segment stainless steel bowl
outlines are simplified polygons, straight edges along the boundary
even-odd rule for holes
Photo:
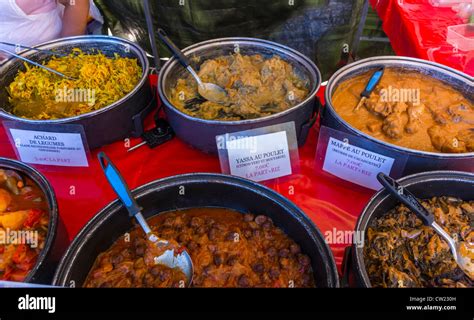
[[[455,88],[464,94],[467,99],[473,100],[474,94],[474,83],[473,78],[466,74],[448,67],[432,62],[414,58],[402,57],[383,56],[364,59],[356,62],[342,68],[331,77],[326,88],[325,97],[326,104],[321,123],[322,125],[363,138],[363,143],[357,146],[371,151],[383,154],[385,149],[389,147],[391,153],[397,158],[404,158],[408,156],[404,171],[401,176],[431,170],[456,170],[474,172],[474,152],[457,154],[439,153],[420,151],[402,147],[379,140],[353,127],[338,115],[332,104],[332,96],[338,86],[344,81],[358,75],[377,68],[381,66],[401,68],[405,70],[413,70],[437,79]]]
[[[142,121],[155,105],[154,100],[154,95],[149,84],[149,63],[144,50],[134,43],[124,39],[106,36],[77,36],[50,41],[36,46],[36,48],[56,51],[60,53],[70,53],[73,48],[79,48],[85,52],[90,53],[99,50],[106,55],[112,57],[116,54],[125,57],[137,59],[139,64],[143,71],[142,77],[134,89],[121,99],[106,107],[92,112],[72,117],[54,120],[33,120],[17,117],[10,113],[11,106],[8,100],[8,93],[6,89],[13,80],[19,70],[25,70],[23,61],[15,58],[11,58],[0,65],[0,119],[20,122],[31,125],[54,127],[59,124],[79,124],[83,126],[89,146],[91,149],[131,136],[140,136],[143,132]],[[32,50],[25,50],[18,54],[36,61],[48,60],[50,56],[46,54]]]
[[[269,116],[255,119],[236,121],[207,120],[196,118],[184,113],[173,106],[168,98],[178,79],[187,76],[186,71],[175,58],[170,59],[161,70],[158,86],[158,91],[169,121],[177,136],[187,143],[207,153],[217,153],[216,139],[217,135],[264,127],[271,125],[294,121],[298,142],[300,146],[304,144],[310,127],[314,124],[319,107],[315,95],[320,86],[321,78],[319,70],[311,60],[297,51],[274,42],[252,38],[239,38],[221,38],[198,43],[181,50],[191,61],[195,61],[193,67],[199,70],[199,65],[206,60],[215,58],[219,56],[233,54],[237,47],[242,55],[260,54],[266,57],[277,55],[291,64],[298,75],[309,82],[309,94],[303,102],[285,111]]]

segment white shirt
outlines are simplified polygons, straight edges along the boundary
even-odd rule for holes
[[[31,46],[58,38],[62,29],[62,18],[64,11],[64,6],[59,3],[46,12],[42,12],[37,14],[26,14],[17,4],[15,0],[0,0],[0,41],[23,45],[27,46]],[[90,14],[99,24],[103,24],[103,19],[93,1],[90,1]],[[14,52],[16,48],[0,44],[0,48]],[[0,52],[0,62],[6,55]]]
[[[64,8],[62,5],[57,5],[51,11],[36,14],[28,15],[18,6],[15,0],[0,0],[0,41],[29,46],[48,41],[59,37],[62,27],[62,16]],[[16,48],[2,46],[2,48],[12,51]]]

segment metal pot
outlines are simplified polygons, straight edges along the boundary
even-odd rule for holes
[[[377,139],[354,128],[337,114],[332,104],[332,96],[336,89],[343,81],[381,66],[401,68],[405,70],[412,70],[440,80],[457,89],[470,99],[474,96],[474,83],[472,78],[466,74],[448,67],[432,62],[414,58],[402,57],[385,56],[368,58],[358,61],[342,68],[333,75],[328,82],[325,94],[325,99],[326,103],[324,113],[321,122],[322,125],[363,138],[364,142],[357,146],[377,153],[384,154],[384,150],[388,148],[391,152],[391,157],[398,158],[408,157],[402,176],[415,173],[432,170],[456,170],[474,172],[474,152],[458,154],[439,153],[420,151],[397,146]]]
[[[106,107],[92,112],[68,118],[53,120],[33,120],[17,117],[8,112],[11,110],[6,89],[13,80],[19,70],[24,70],[23,61],[15,58],[9,59],[0,66],[0,120],[11,120],[35,126],[47,126],[51,128],[60,124],[79,124],[83,126],[89,147],[93,149],[130,136],[140,136],[143,132],[143,121],[146,115],[155,107],[154,94],[151,89],[148,78],[149,72],[149,63],[144,50],[134,43],[124,39],[106,36],[78,36],[54,40],[35,46],[40,49],[54,50],[60,53],[69,53],[74,48],[79,48],[85,52],[90,53],[99,50],[106,55],[112,57],[117,54],[123,57],[136,58],[143,71],[141,79],[133,90],[121,99]],[[43,61],[49,59],[50,55],[32,50],[25,50],[19,54],[35,61]]]
[[[173,210],[197,207],[220,207],[233,209],[242,212],[250,212],[256,214],[263,214],[272,218],[276,226],[282,228],[284,232],[301,246],[303,252],[307,254],[311,259],[316,285],[320,287],[338,287],[338,276],[336,266],[331,252],[319,230],[303,212],[288,200],[270,189],[248,180],[224,175],[199,173],[175,176],[155,181],[140,187],[132,192],[138,203],[142,207],[145,218],[149,218],[159,213]],[[54,285],[81,287],[96,258],[100,253],[108,249],[116,240],[133,227],[132,221],[121,203],[117,199],[100,211],[93,219],[89,221],[72,242],[58,267],[53,281]]]
[[[434,171],[416,174],[398,180],[399,183],[421,199],[428,199],[433,197],[446,196],[452,196],[468,201],[474,200],[474,174],[465,172],[447,171]],[[355,229],[356,233],[366,233],[368,227],[374,219],[384,215],[400,203],[385,190],[381,190],[372,197],[364,209],[357,222]],[[363,252],[363,248],[353,245],[350,250],[346,250],[344,265],[344,282],[346,285],[362,287],[371,287],[370,279],[366,271]]]
[[[158,85],[159,96],[164,105],[164,109],[169,121],[177,136],[187,143],[206,153],[217,153],[216,136],[241,131],[294,121],[298,142],[300,146],[304,144],[310,128],[316,120],[319,104],[315,96],[320,86],[321,80],[320,72],[312,61],[297,51],[274,42],[252,38],[240,38],[236,37],[215,39],[198,43],[183,49],[183,53],[192,61],[199,61],[194,63],[193,67],[199,70],[199,64],[206,60],[215,58],[219,56],[233,54],[237,47],[242,55],[260,54],[266,57],[277,55],[291,64],[298,75],[309,80],[310,86],[308,97],[304,101],[290,109],[270,116],[254,119],[235,121],[206,120],[193,117],[182,112],[173,106],[168,98],[169,94],[179,78],[186,76],[186,71],[175,58],[171,58],[161,69]]]
[[[33,168],[23,163],[18,161],[0,157],[0,169],[6,169],[13,170],[27,177],[37,184],[44,194],[49,207],[49,223],[47,235],[45,241],[44,247],[40,254],[34,267],[29,273],[24,282],[41,283],[50,283],[54,269],[58,262],[63,252],[62,250],[66,248],[67,242],[66,232],[64,227],[60,222],[55,194],[53,189],[49,183],[43,175]]]

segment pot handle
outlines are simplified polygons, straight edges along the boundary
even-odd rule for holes
[[[304,144],[311,128],[316,122],[318,117],[319,111],[321,104],[318,98],[316,96],[312,112],[311,118],[305,123],[301,126],[301,129],[299,137],[298,142],[300,146]]]
[[[347,246],[344,251],[344,254],[341,268],[342,276],[340,282],[341,288],[346,288],[350,287],[350,283],[349,282],[351,265],[352,257],[352,246]]]
[[[152,95],[153,95],[151,100],[147,106],[142,110],[138,113],[133,116],[132,119],[133,126],[133,130],[131,134],[132,137],[137,137],[141,136],[144,132],[143,122],[153,109],[156,104],[157,101],[156,96],[157,98],[156,90],[151,90],[153,91]],[[158,112],[160,108],[159,107],[157,112]]]

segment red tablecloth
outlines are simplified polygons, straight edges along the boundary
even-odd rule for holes
[[[437,62],[454,68],[462,71],[474,77],[474,51],[465,52],[460,50],[456,52],[455,48],[446,41],[447,31],[448,26],[466,23],[450,8],[441,8],[433,7],[428,0],[370,0],[371,5],[377,12],[383,22],[383,29],[389,38],[396,55],[409,56]]]
[[[154,149],[143,147],[127,154],[124,142],[117,142],[92,152],[90,159],[90,167],[85,169],[57,167],[34,166],[45,175],[54,188],[58,201],[60,217],[64,221],[70,240],[74,237],[86,222],[103,207],[116,197],[106,180],[96,159],[98,151],[105,151],[118,167],[131,188],[136,187],[156,179],[179,174],[195,172],[220,172],[218,157],[204,154],[186,145],[178,139],[174,139]],[[301,172],[281,181],[273,181],[267,185],[291,200],[297,205],[312,219],[322,232],[331,231],[345,232],[354,230],[356,220],[372,192],[347,188],[315,172],[314,165],[318,132],[316,126],[314,126],[304,147],[299,149]],[[4,129],[0,127],[0,157],[17,158],[6,136]],[[344,248],[349,244],[330,244],[338,265],[341,265]],[[141,139],[132,139],[131,145],[138,143]],[[290,195],[290,189],[295,192]],[[152,122],[151,116],[147,121]]]
[[[97,151],[105,151],[119,168],[130,186],[134,188],[153,180],[178,174],[194,172],[220,172],[218,158],[198,152],[176,138],[152,150],[147,147],[143,147],[131,153],[127,153],[125,142],[118,142],[92,152],[90,159],[90,167],[85,169],[36,166],[48,179],[54,188],[58,201],[60,216],[64,222],[70,239],[74,237],[85,223],[99,210],[116,197],[106,181],[96,160]],[[318,133],[316,125],[311,131],[304,147],[300,148],[300,162],[301,172],[283,180],[265,184],[291,200],[297,205],[312,219],[322,232],[331,231],[345,232],[354,230],[355,223],[362,209],[373,192],[348,187],[317,173],[314,168],[314,160]],[[473,52],[455,54],[445,40],[446,26],[461,22],[450,9],[434,9],[425,1],[404,0],[401,6],[397,0],[370,0],[384,21],[384,28],[391,40],[397,54],[419,57],[436,61],[464,71],[472,75],[474,71]],[[16,158],[13,150],[0,123],[0,157]],[[339,267],[342,261],[343,250],[349,244],[330,244]],[[138,143],[141,139],[133,139],[131,145]],[[150,116],[147,125],[151,125],[152,120]],[[293,195],[288,192],[294,190]]]

